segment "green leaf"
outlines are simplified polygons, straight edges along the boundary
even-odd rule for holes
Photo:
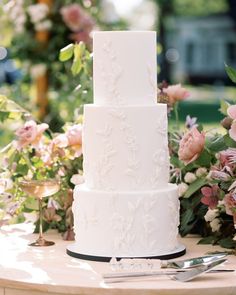
[[[182,161],[181,162],[177,156],[171,156],[170,161],[171,164],[175,167],[180,168],[184,168],[184,165]]]
[[[59,60],[63,62],[69,60],[73,55],[74,49],[74,45],[72,44],[70,44],[60,50],[59,56]]]
[[[230,134],[228,134],[224,135],[224,141],[227,147],[236,147],[236,142],[228,135]]]
[[[38,201],[33,197],[27,197],[26,201],[24,203],[24,207],[31,210],[38,210]]]
[[[81,43],[75,45],[74,48],[74,57],[75,61],[80,60],[81,60],[82,57],[85,53],[86,48],[84,43],[83,42],[79,42]]]
[[[81,60],[77,59],[79,60],[74,60],[71,68],[72,73],[74,76],[80,73],[81,69],[82,69],[82,65]]]
[[[227,145],[225,143],[224,137],[222,136],[214,138],[208,143],[208,144],[207,148],[213,152],[218,152],[226,149],[227,147]]]
[[[216,241],[216,237],[212,236],[207,236],[209,237],[205,237],[199,240],[197,244],[212,244]]]
[[[183,226],[185,226],[190,223],[195,219],[195,216],[193,210],[190,208],[186,210],[182,215],[181,221]]]
[[[227,101],[223,100],[221,100],[220,103],[220,107],[219,111],[224,115],[227,116],[227,110],[230,105]]]
[[[210,167],[211,163],[211,159],[212,157],[210,153],[205,149],[204,149],[198,158],[195,162],[195,164],[200,165],[198,166]]]
[[[10,113],[11,112],[4,112],[0,111],[0,122],[3,122],[9,117]]]
[[[209,182],[205,179],[207,178],[197,178],[194,182],[189,185],[188,189],[183,197],[184,198],[189,198],[191,196],[203,186]]]
[[[224,239],[219,240],[219,242],[218,242],[220,246],[226,248],[231,249],[236,247],[236,242],[232,240],[233,239],[229,237]]]
[[[226,64],[225,63],[225,68],[228,76],[231,80],[232,82],[236,83],[236,71],[235,69],[231,67]]]
[[[181,236],[184,236],[190,232],[193,228],[196,222],[196,219],[193,210],[190,208],[189,208],[181,215],[181,219],[180,232]]]

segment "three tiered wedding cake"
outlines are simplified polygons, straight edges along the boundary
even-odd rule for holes
[[[85,183],[76,187],[74,191],[74,200],[73,207],[75,236],[76,242],[67,249],[68,254],[82,258],[96,260],[108,260],[112,257],[176,257],[182,255],[186,249],[178,243],[179,206],[177,186],[173,184],[168,184],[169,174],[169,163],[167,129],[167,114],[166,105],[156,103],[157,92],[156,83],[156,32],[118,32],[95,32],[93,40],[94,58],[93,68],[94,72],[94,104],[84,106],[83,148],[84,164],[83,164]]]

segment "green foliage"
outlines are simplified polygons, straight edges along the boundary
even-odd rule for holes
[[[213,136],[215,137],[210,138],[209,142],[207,143],[207,147],[211,152],[215,152],[215,153],[223,150],[227,148],[227,146],[225,142],[224,136],[218,135]]]
[[[225,63],[225,68],[229,78],[230,78],[232,82],[236,83],[236,71],[235,69],[231,67],[226,64]]]
[[[214,236],[207,236],[209,237],[205,237],[199,240],[198,244],[214,244],[216,241],[216,237]]]
[[[223,115],[227,116],[227,110],[230,105],[227,101],[223,100],[221,100],[220,105],[220,109],[219,110]]]
[[[236,242],[233,240],[231,239],[233,238],[229,237],[224,239],[219,240],[219,245],[224,248],[233,249],[235,249],[236,247]]]
[[[190,184],[187,191],[186,192],[183,197],[185,198],[189,198],[190,197],[208,182],[206,179],[207,178],[199,178],[194,181],[194,182]]]
[[[231,147],[236,148],[236,142],[228,135],[230,134],[226,134],[225,136],[224,134],[224,138],[223,136],[225,144],[227,147]]]

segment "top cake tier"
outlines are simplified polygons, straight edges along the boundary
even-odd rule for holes
[[[94,32],[93,39],[93,47],[94,57],[93,66],[94,100],[94,105],[111,106],[155,105],[157,92],[156,83],[157,78],[156,69],[156,33],[152,31],[144,31],[140,32],[130,31],[102,31],[100,32]]]

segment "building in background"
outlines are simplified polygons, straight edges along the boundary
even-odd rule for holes
[[[165,57],[170,64],[170,76],[172,81],[188,82],[192,84],[205,83],[226,84],[228,80],[224,68],[224,63],[226,63],[233,67],[236,67],[236,23],[231,14],[217,14],[201,17],[189,17],[169,18],[166,22],[166,48]]]

